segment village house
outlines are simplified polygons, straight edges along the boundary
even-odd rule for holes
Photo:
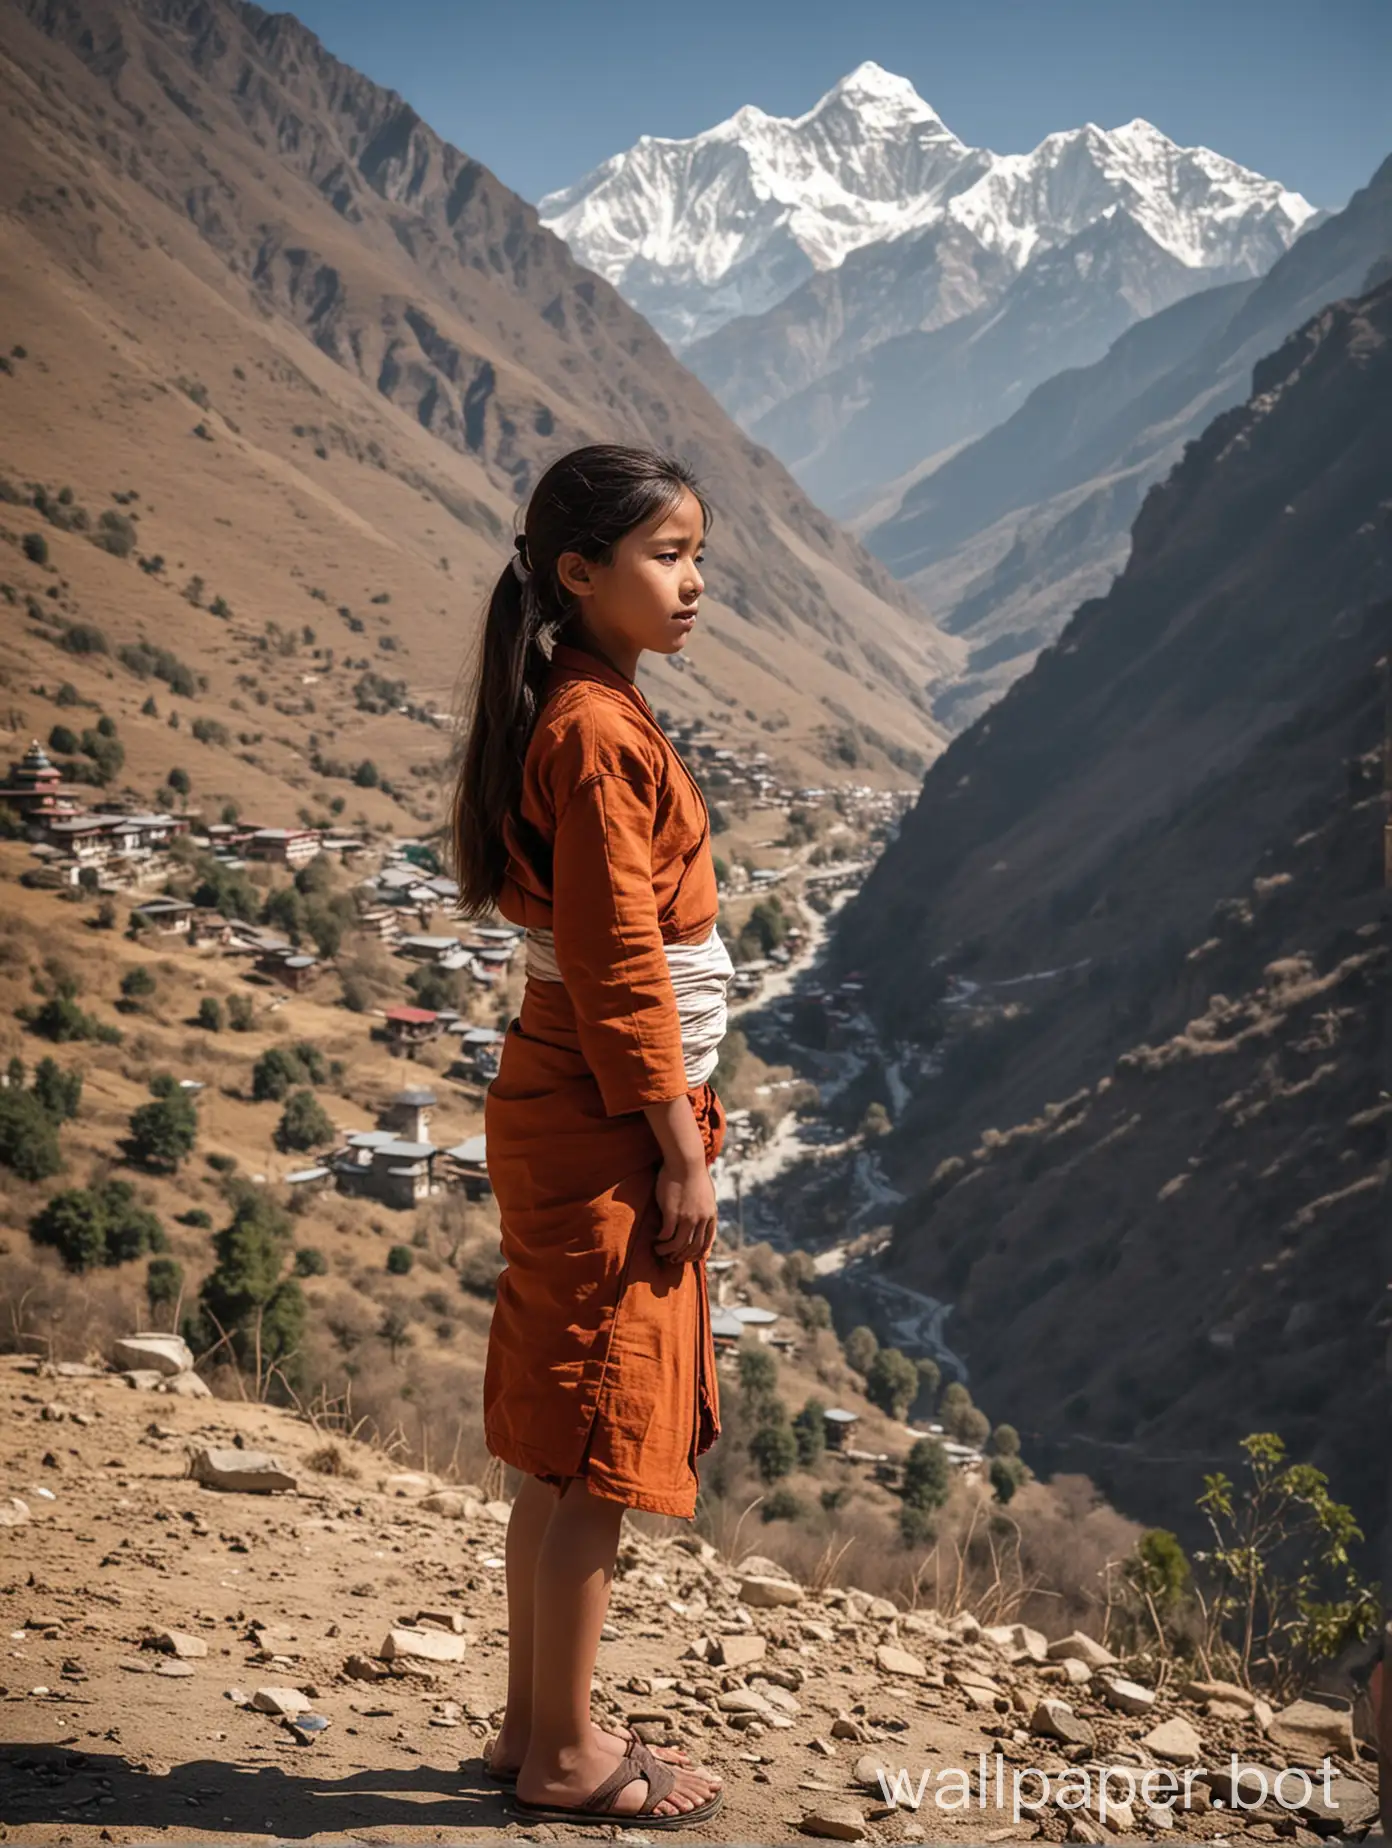
[[[396,954],[411,960],[432,963],[438,966],[449,966],[454,958],[461,956],[466,963],[468,959],[458,936],[415,934],[400,936],[396,943]]]
[[[364,933],[388,944],[394,944],[400,934],[400,919],[396,912],[388,906],[367,907],[359,913],[358,923]]]
[[[382,1128],[405,1140],[420,1144],[428,1139],[426,1134],[437,1100],[435,1092],[427,1088],[416,1087],[403,1090],[395,1094],[383,1109],[380,1119]]]
[[[297,869],[316,857],[320,849],[320,837],[317,831],[309,829],[263,828],[253,831],[241,846],[241,850],[247,859],[283,865],[291,869]]]
[[[340,1192],[369,1197],[395,1210],[409,1210],[434,1192],[434,1162],[439,1152],[429,1141],[409,1141],[385,1131],[367,1131],[348,1136],[346,1150],[333,1158],[332,1165]]]
[[[231,945],[233,938],[233,927],[230,920],[215,910],[195,908],[189,920],[189,942],[195,946],[225,948]]]
[[[0,789],[0,799],[17,812],[27,824],[43,824],[50,820],[78,814],[81,804],[75,788],[62,782],[61,772],[53,764],[38,741],[34,739],[22,760],[11,765],[8,783]]]
[[[439,1016],[435,1011],[421,1008],[402,1006],[385,1010],[386,1031],[389,1050],[395,1055],[414,1057],[416,1048],[438,1037],[440,1030]]]
[[[492,1192],[488,1177],[485,1136],[481,1134],[467,1139],[446,1150],[447,1163],[446,1178],[450,1184],[462,1187],[468,1199],[477,1200]]]
[[[138,928],[142,926],[163,935],[189,935],[195,907],[191,902],[177,898],[161,896],[145,901],[131,910],[132,925]]]
[[[841,1450],[845,1448],[847,1438],[859,1420],[859,1415],[852,1411],[837,1407],[830,1407],[824,1411],[824,1426],[827,1449]]]
[[[472,1079],[478,1082],[490,1083],[498,1074],[503,1034],[499,1028],[471,1025],[460,1021],[447,1029],[458,1034],[459,1055],[450,1075]]]
[[[287,954],[276,951],[263,952],[258,958],[255,966],[258,973],[278,982],[297,993],[306,990],[322,971],[318,957],[292,950]]]

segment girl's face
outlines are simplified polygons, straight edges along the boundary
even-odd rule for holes
[[[671,510],[627,534],[615,544],[609,564],[587,560],[575,552],[563,553],[557,563],[558,578],[579,604],[580,625],[586,639],[629,679],[634,677],[640,655],[646,651],[668,655],[679,654],[694,628],[704,583],[699,567],[703,557],[704,522],[699,502],[686,488]]]

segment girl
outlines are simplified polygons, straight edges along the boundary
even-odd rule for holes
[[[643,653],[679,654],[696,624],[708,508],[686,466],[641,450],[600,444],[567,454],[542,476],[488,609],[473,717],[455,801],[454,834],[463,915],[498,911],[526,929],[526,989],[486,1102],[489,1175],[501,1212],[503,1257],[484,1376],[485,1428],[489,1451],[525,1473],[506,1537],[510,1679],[504,1720],[488,1761],[492,1775],[516,1783],[517,1809],[535,1819],[620,1821],[636,1813],[643,1827],[680,1827],[712,1817],[723,1802],[719,1778],[590,1721],[590,1688],[625,1506],[691,1518],[697,1491],[696,1459],[720,1434],[705,1259],[717,1232],[710,1167],[720,1149],[725,1117],[709,1081],[725,1024],[725,988],[733,968],[716,931],[717,895],[704,798],[633,681]]]

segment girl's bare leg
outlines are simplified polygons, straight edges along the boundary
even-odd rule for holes
[[[489,1752],[489,1763],[499,1769],[519,1767],[527,1752],[532,1727],[534,1666],[537,1659],[535,1609],[537,1568],[547,1528],[560,1503],[555,1487],[528,1475],[514,1499],[505,1546],[509,1649],[508,1686],[504,1718]],[[674,1748],[656,1747],[655,1754],[676,1765],[686,1762],[686,1754]],[[606,1732],[620,1750],[625,1742],[620,1733]]]
[[[594,1724],[590,1717],[591,1684],[602,1626],[607,1612],[624,1505],[592,1494],[583,1479],[568,1482],[554,1506],[539,1549],[531,1616],[534,1647],[530,1735],[518,1777],[518,1797],[533,1803],[580,1804],[614,1770],[624,1753],[624,1743]],[[698,1771],[672,1766],[677,1782],[660,1809],[664,1814],[694,1808],[713,1794],[720,1780]],[[647,1796],[647,1782],[638,1778],[620,1792],[614,1803],[615,1814],[636,1811]]]

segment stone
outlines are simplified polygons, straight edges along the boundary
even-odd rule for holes
[[[441,1485],[433,1475],[415,1471],[401,1471],[387,1476],[378,1483],[383,1494],[405,1499],[419,1499],[440,1489]]]
[[[1037,1703],[1030,1717],[1029,1730],[1033,1735],[1057,1739],[1065,1744],[1092,1747],[1095,1743],[1094,1729],[1086,1719],[1078,1715],[1062,1700],[1047,1698]]]
[[[414,1618],[402,1618],[403,1627],[414,1629],[429,1625],[437,1626],[454,1634],[462,1636],[467,1634],[467,1623],[462,1612],[451,1610],[420,1609]]]
[[[857,1760],[853,1768],[852,1775],[856,1783],[869,1790],[882,1791],[881,1774],[886,1768],[882,1759],[872,1753],[864,1753]]]
[[[1022,1623],[986,1627],[982,1632],[982,1636],[1005,1654],[1012,1663],[1027,1661],[1042,1663],[1048,1659],[1048,1643],[1042,1633]]]
[[[252,1697],[251,1705],[257,1710],[280,1717],[293,1717],[312,1710],[312,1700],[298,1689],[290,1687],[272,1687],[258,1688]]]
[[[1171,1831],[1176,1827],[1172,1806],[1161,1804],[1148,1804],[1143,1809],[1143,1818],[1146,1828],[1152,1833],[1161,1833]]]
[[[170,1660],[160,1664],[154,1672],[158,1675],[168,1678],[185,1678],[193,1676],[195,1671],[189,1662],[174,1660]]]
[[[391,1670],[380,1663],[356,1653],[349,1657],[344,1665],[343,1673],[351,1679],[372,1683],[391,1679]]]
[[[948,1618],[947,1627],[952,1634],[964,1643],[971,1644],[980,1641],[982,1630],[980,1623],[970,1612],[961,1611]]]
[[[852,1841],[863,1840],[867,1832],[862,1811],[856,1805],[831,1803],[819,1805],[804,1812],[799,1826],[804,1833],[819,1837]]]
[[[752,1553],[742,1557],[734,1568],[736,1576],[741,1577],[753,1576],[791,1579],[791,1575],[785,1567],[768,1557]]]
[[[455,1663],[465,1660],[466,1644],[462,1636],[439,1631],[428,1631],[400,1627],[390,1629],[377,1654],[384,1661],[415,1661],[435,1663]]]
[[[1250,1713],[1258,1697],[1239,1684],[1222,1680],[1193,1679],[1186,1682],[1180,1689],[1181,1697],[1201,1705],[1213,1699],[1241,1705]]]
[[[1138,1743],[1155,1757],[1170,1763],[1187,1764],[1200,1762],[1203,1746],[1202,1738],[1192,1723],[1182,1716],[1176,1716],[1159,1724],[1143,1736]]]
[[[153,1392],[160,1387],[168,1376],[155,1368],[140,1368],[126,1371],[120,1376],[131,1390]]]
[[[1065,1842],[1098,1844],[1107,1842],[1107,1833],[1093,1818],[1080,1811],[1072,1815],[1064,1838]]]
[[[192,1371],[194,1363],[192,1352],[181,1336],[167,1333],[145,1332],[116,1340],[113,1346],[113,1356],[118,1367],[125,1370],[152,1370],[163,1377]]]
[[[230,1448],[204,1448],[195,1452],[190,1460],[189,1475],[204,1485],[221,1491],[265,1494],[279,1491],[296,1492],[297,1479],[283,1469],[276,1459],[268,1453]]]
[[[1124,1797],[1113,1796],[1108,1792],[1104,1815],[1100,1795],[1095,1804],[1084,1805],[1081,1813],[1087,1815],[1103,1829],[1129,1833],[1135,1826],[1135,1813],[1132,1803]]]
[[[498,1499],[484,1502],[482,1513],[486,1518],[505,1525],[510,1521],[513,1506],[508,1502]]]
[[[842,1712],[835,1719],[830,1730],[833,1738],[847,1739],[859,1743],[870,1743],[872,1738],[871,1730],[862,1722],[850,1714]]]
[[[0,1528],[12,1528],[28,1523],[31,1519],[31,1512],[27,1503],[19,1497],[0,1498]]]
[[[1235,1777],[1231,1760],[1200,1774],[1212,1800],[1230,1810],[1239,1806],[1255,1807],[1264,1790],[1269,1797],[1274,1791],[1275,1781],[1279,1775],[1279,1768],[1245,1763],[1239,1758]]]
[[[767,1638],[757,1634],[745,1634],[734,1636],[724,1636],[713,1639],[713,1652],[709,1659],[719,1666],[730,1668],[741,1668],[761,1660],[767,1651]]]
[[[795,1604],[801,1601],[803,1594],[801,1586],[791,1580],[760,1576],[750,1576],[741,1579],[739,1587],[740,1600],[752,1608],[773,1608]]]
[[[1320,1835],[1341,1834],[1346,1837],[1352,1837],[1375,1818],[1378,1804],[1376,1791],[1359,1779],[1335,1772],[1329,1778],[1329,1802],[1325,1801],[1323,1777],[1312,1778],[1313,1788],[1310,1799],[1299,1806],[1296,1813]],[[1293,1780],[1288,1778],[1282,1790],[1293,1795]]]
[[[209,1653],[208,1644],[200,1638],[174,1630],[167,1630],[156,1637],[156,1646],[182,1661],[206,1658]]]
[[[876,1665],[881,1673],[916,1679],[921,1679],[927,1674],[926,1665],[920,1657],[888,1644],[881,1644],[876,1647],[875,1656]]]
[[[717,1694],[715,1703],[718,1710],[731,1715],[747,1715],[763,1717],[771,1714],[772,1710],[762,1695],[748,1688],[724,1690]]]
[[[1252,1717],[1252,1710],[1237,1702],[1215,1699],[1204,1702],[1203,1711],[1207,1718],[1221,1722],[1242,1722]]]
[[[300,1745],[310,1745],[329,1728],[330,1722],[326,1717],[312,1712],[308,1712],[295,1716],[286,1717],[282,1723]]]
[[[210,1399],[214,1396],[210,1387],[196,1372],[191,1371],[167,1377],[155,1388],[159,1393],[191,1399]]]
[[[1091,1682],[1093,1672],[1086,1662],[1076,1657],[1066,1657],[1058,1665],[1062,1671],[1065,1681],[1072,1686],[1085,1686]]]
[[[1282,1750],[1292,1765],[1317,1766],[1325,1755],[1338,1756],[1353,1761],[1355,1756],[1352,1716],[1350,1710],[1333,1708],[1312,1700],[1298,1700],[1275,1712],[1265,1731],[1272,1743]]]
[[[1117,1711],[1132,1716],[1147,1716],[1154,1708],[1156,1698],[1153,1691],[1137,1683],[1118,1676],[1101,1675],[1095,1678],[1096,1686],[1106,1704]]]
[[[804,1640],[829,1645],[835,1642],[835,1630],[831,1625],[818,1621],[805,1618],[800,1618],[798,1626],[799,1632]]]
[[[456,1489],[446,1489],[431,1492],[422,1497],[419,1504],[422,1511],[438,1514],[449,1519],[476,1519],[482,1514],[483,1504]]]
[[[1046,1658],[1053,1662],[1075,1660],[1083,1662],[1091,1669],[1116,1666],[1119,1659],[1097,1640],[1083,1632],[1075,1631],[1047,1645]]]

